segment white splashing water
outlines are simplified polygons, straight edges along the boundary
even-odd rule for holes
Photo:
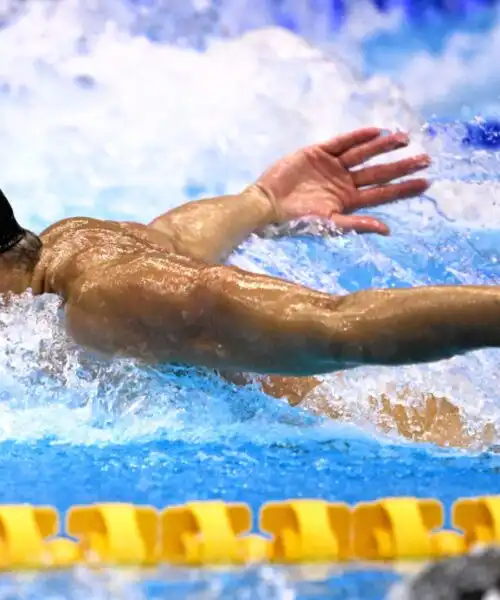
[[[441,136],[429,142],[421,132],[422,121],[397,86],[384,77],[363,79],[330,51],[329,58],[299,37],[278,28],[263,29],[229,40],[211,42],[205,53],[167,44],[157,45],[132,34],[131,14],[122,2],[86,3],[70,0],[48,6],[43,3],[30,3],[25,15],[0,34],[0,183],[13,202],[20,220],[36,230],[61,217],[82,214],[104,218],[147,220],[185,200],[187,189],[200,189],[200,195],[238,191],[277,157],[300,146],[366,124],[408,129],[416,139],[410,153],[427,147],[437,159],[433,174],[439,180],[428,197],[385,211],[398,219],[405,234],[446,217],[457,225],[498,226],[500,189],[496,182],[467,183],[459,180],[484,171],[491,173],[493,157],[477,151],[462,155]],[[266,426],[263,441],[287,434],[289,423],[312,424],[297,411],[294,418],[280,403],[267,403],[253,391],[247,408],[248,392],[239,391],[211,377],[140,370],[128,361],[100,365],[72,347],[59,330],[58,305],[53,299],[32,300],[25,297],[0,316],[5,326],[0,344],[0,439],[32,439],[51,434],[65,440],[95,443],[159,434],[208,441],[222,435],[243,435],[245,418],[275,420],[273,427]],[[432,365],[394,369],[358,369],[342,377],[325,378],[325,393],[343,397],[363,415],[367,395],[409,387],[419,396],[424,391],[449,397],[465,408],[473,428],[479,416],[496,422],[500,417],[495,368],[499,354],[490,350]],[[268,241],[251,240],[236,261],[250,269],[278,267],[286,277],[334,292],[345,292],[336,275],[308,255],[297,268],[298,244],[293,255],[271,249]],[[368,264],[406,278],[397,260],[362,238],[352,241],[351,251]],[[352,29],[351,43],[368,32],[362,26]],[[463,282],[477,281],[481,274],[464,270]],[[408,87],[420,107],[426,92]],[[327,240],[332,251],[339,251],[339,240]],[[196,419],[188,406],[196,396]],[[419,283],[417,274],[409,272],[408,281]],[[330,428],[321,428],[321,435],[331,435]]]
[[[491,26],[487,31],[481,32],[456,31],[447,37],[443,50],[437,54],[425,49],[420,49],[405,56],[404,68],[397,75],[398,82],[404,88],[406,96],[413,106],[429,115],[433,113],[469,118],[480,113],[488,115],[500,115],[500,97],[499,92],[500,76],[497,69],[493,68],[492,57],[498,56],[500,49],[500,12],[498,5],[491,13]]]

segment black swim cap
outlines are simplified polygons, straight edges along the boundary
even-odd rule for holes
[[[25,236],[25,231],[18,223],[16,219],[12,208],[8,200],[2,191],[0,189],[0,254],[6,252],[18,243]]]

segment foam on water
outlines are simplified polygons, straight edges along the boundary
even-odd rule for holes
[[[427,43],[425,32],[421,30],[419,35],[404,27],[400,28],[402,35],[407,37],[406,48],[404,37],[399,36],[391,40],[392,47],[385,44],[381,45],[378,55],[384,47],[387,54],[392,52],[393,56],[384,67],[378,59],[377,64],[384,73],[392,75],[405,90],[405,95],[412,106],[422,111],[427,115],[438,114],[454,115],[468,119],[478,114],[498,115],[500,110],[500,99],[498,94],[499,76],[492,57],[498,56],[500,45],[500,14],[498,5],[489,10],[481,19],[472,19],[468,29],[463,27],[446,32],[433,47]],[[402,51],[396,52],[395,43],[399,45]],[[367,63],[374,59],[364,55]],[[386,41],[390,37],[385,35]]]
[[[70,0],[50,5],[31,3],[24,16],[0,33],[0,181],[24,225],[39,229],[58,218],[80,214],[145,221],[191,197],[239,190],[275,158],[302,145],[365,124],[410,130],[416,138],[411,153],[427,147],[437,159],[432,173],[437,182],[428,196],[384,211],[396,231],[391,241],[357,237],[271,241],[253,238],[231,260],[250,269],[273,273],[338,294],[366,286],[423,284],[433,282],[497,282],[495,244],[466,227],[497,227],[500,188],[491,175],[497,157],[490,153],[460,150],[457,140],[447,133],[429,138],[422,129],[423,121],[397,86],[384,77],[363,78],[329,49],[328,57],[296,35],[277,28],[268,28],[223,41],[211,41],[205,53],[171,44],[155,44],[133,33],[138,26],[122,2],[87,4]],[[47,436],[84,443],[113,442],[157,435],[201,441],[248,435],[264,442],[289,436],[339,436],[339,429],[269,399],[253,389],[239,390],[204,372],[141,369],[129,361],[102,363],[74,348],[61,331],[58,301],[49,297],[33,302],[28,296],[2,313],[3,337],[0,343],[0,439],[34,439]],[[447,396],[464,407],[474,428],[479,418],[497,421],[500,417],[496,371],[498,353],[490,350],[431,365],[393,369],[367,368],[325,378],[325,393],[346,399],[363,422],[367,395],[410,389],[417,401],[423,391]],[[353,29],[358,38],[367,31]]]
[[[159,599],[167,597],[173,600],[188,598],[195,600],[228,600],[233,599],[292,600],[303,597],[325,597],[337,599],[346,598],[382,597],[396,577],[391,573],[381,571],[379,580],[375,582],[358,576],[358,581],[351,576],[342,582],[341,586],[328,580],[328,576],[338,575],[342,569],[322,566],[317,567],[289,568],[252,566],[248,568],[240,568],[230,573],[213,570],[199,570],[161,569],[159,578],[152,582],[144,579],[144,574],[130,569],[118,571],[96,570],[77,568],[68,573],[29,576],[25,575],[4,576],[0,584],[1,597],[12,599],[33,599],[47,596],[54,597],[54,589],[69,600],[83,600],[89,597],[99,600],[105,600],[111,597],[122,597],[132,600]]]

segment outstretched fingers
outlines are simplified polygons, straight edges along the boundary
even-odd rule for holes
[[[371,207],[421,195],[429,188],[430,184],[429,180],[423,178],[419,178],[399,183],[385,185],[381,185],[364,189],[359,191],[359,206],[367,207]]]
[[[336,214],[332,217],[335,227],[345,233],[351,232],[353,231],[361,234],[364,233],[374,233],[382,235],[388,235],[390,232],[389,227],[382,221],[373,217],[361,215],[344,215]]]
[[[385,136],[380,136],[365,143],[359,144],[349,149],[338,155],[338,157],[344,166],[349,169],[353,167],[361,164],[379,155],[405,147],[409,144],[409,138],[407,134],[399,132]]]
[[[351,171],[351,176],[356,187],[385,184],[395,180],[417,172],[426,168],[430,165],[431,160],[427,153],[413,157],[404,159],[390,163],[363,168],[357,171]]]
[[[381,129],[374,127],[367,127],[345,134],[337,136],[323,143],[319,144],[315,147],[337,157],[338,156],[352,148],[379,138],[382,133]]]

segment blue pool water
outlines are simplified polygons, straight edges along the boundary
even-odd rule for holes
[[[404,286],[437,283],[500,283],[500,198],[497,135],[499,73],[493,58],[498,55],[500,24],[495,7],[473,12],[468,20],[405,22],[399,9],[382,14],[360,1],[333,33],[326,2],[308,11],[281,2],[293,32],[267,27],[279,23],[273,3],[253,0],[236,10],[233,3],[170,2],[167,12],[159,2],[141,13],[133,3],[68,1],[52,5],[33,3],[0,32],[0,181],[23,223],[38,230],[58,218],[78,214],[145,221],[189,197],[238,190],[283,152],[365,123],[409,129],[415,141],[410,151],[429,150],[435,161],[430,175],[436,182],[425,197],[380,211],[394,229],[391,238],[296,235],[278,240],[249,239],[230,261],[338,294],[374,286]],[[131,361],[97,362],[72,346],[60,330],[58,306],[54,298],[26,298],[0,314],[3,327],[0,342],[0,501],[52,504],[62,511],[77,503],[124,501],[162,506],[197,499],[218,498],[248,502],[256,510],[265,501],[299,497],[316,497],[353,502],[393,495],[435,496],[449,507],[456,497],[500,493],[498,443],[465,451],[408,443],[396,434],[380,434],[367,407],[367,397],[407,389],[407,403],[418,403],[424,392],[445,396],[458,405],[472,433],[489,423],[500,425],[498,350],[483,351],[435,364],[394,368],[365,368],[325,378],[324,392],[334,403],[341,396],[353,413],[353,423],[336,423],[284,405],[251,388],[238,389],[200,370],[140,369]],[[384,598],[400,575],[386,571],[340,574],[335,568],[318,572],[267,567],[220,574],[166,570],[153,576],[77,571],[62,575],[0,578],[0,595],[10,598]],[[223,41],[211,40],[212,33],[228,35]]]

